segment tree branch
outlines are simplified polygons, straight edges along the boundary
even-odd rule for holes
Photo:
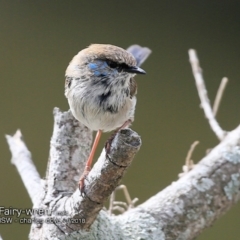
[[[15,165],[22,180],[33,203],[36,202],[38,194],[41,190],[42,189],[40,181],[40,176],[31,158],[31,154],[27,148],[22,138],[21,130],[17,130],[15,134],[13,136],[7,135],[6,134],[6,139],[10,149],[12,156],[11,163]]]
[[[90,228],[90,232],[81,231],[75,232],[82,227],[77,224],[67,225],[66,228],[60,224],[58,226],[59,231],[58,236],[65,236],[65,240],[77,235],[80,239],[159,239],[159,240],[182,239],[191,240],[200,234],[204,228],[211,226],[216,220],[233,206],[239,200],[240,196],[240,127],[229,133],[227,137],[204,158],[187,174],[142,204],[118,216],[110,216],[106,211],[102,210]],[[79,198],[79,193],[75,192],[71,198],[66,197],[60,200],[55,206],[58,211],[65,210],[75,213],[77,212],[71,203],[76,203],[75,199]],[[93,172],[99,173],[102,171],[95,164]],[[87,211],[92,211],[97,203],[94,201]],[[53,226],[47,226],[49,234],[49,228],[51,228],[51,233],[57,234],[56,229],[53,231]],[[81,213],[84,209],[77,208]],[[39,234],[37,238],[31,237],[31,239],[39,239]],[[88,215],[91,219],[91,214],[96,214],[95,212]],[[86,198],[81,201],[89,201]],[[52,239],[52,236],[46,239]],[[46,230],[41,232],[47,232]]]
[[[144,239],[184,239],[189,240],[193,239],[201,233],[203,229],[212,225],[215,221],[232,207],[240,198],[240,126],[228,134],[228,136],[194,167],[195,168],[176,182],[173,183],[162,191],[134,209],[127,212],[119,218],[124,218],[125,223],[129,226],[126,219],[134,218],[134,225],[138,222],[136,218],[141,219],[148,219],[152,222],[146,227],[146,231],[152,231],[150,235],[138,234],[137,237]],[[157,237],[158,233],[161,237]],[[149,230],[150,225],[152,229]]]
[[[202,108],[203,108],[205,115],[209,122],[210,126],[220,141],[223,140],[226,134],[219,125],[215,118],[215,116],[212,109],[210,105],[210,103],[205,85],[202,74],[202,70],[200,66],[196,51],[194,49],[190,49],[189,52],[189,58],[196,84],[196,85],[200,99]]]
[[[13,160],[33,201],[36,211],[32,217],[33,223],[31,227],[30,240],[49,239],[129,239],[190,240],[195,238],[201,233],[203,229],[210,226],[240,199],[240,126],[226,135],[217,122],[212,111],[196,54],[194,50],[190,50],[189,54],[202,106],[212,129],[222,142],[209,152],[193,169],[178,180],[142,204],[118,216],[113,216],[102,210],[104,202],[119,183],[141,145],[140,137],[130,129],[121,130],[114,139],[108,157],[103,150],[99,159],[90,172],[85,182],[85,196],[81,197],[77,185],[78,180],[83,170],[84,162],[89,154],[91,139],[91,132],[85,127],[73,118],[70,112],[61,112],[57,109],[54,110],[54,132],[51,140],[50,159],[47,177],[44,188],[40,184],[40,178],[31,160],[30,154],[21,139],[21,134],[17,133],[12,137],[6,136],[13,156]],[[37,189],[41,195],[33,196],[37,192],[30,189]],[[32,173],[33,176],[26,180],[25,176]],[[42,210],[47,210],[49,214],[42,214]],[[25,166],[23,170],[19,168]]]
[[[72,115],[70,111],[66,112],[62,112],[57,108],[55,108],[53,113],[54,115],[54,126],[53,135],[51,139],[50,150],[50,156],[48,166],[46,179],[47,183],[47,193],[45,197],[44,203],[46,204],[56,198],[61,194],[70,195],[76,190],[79,179],[83,171],[85,164],[87,158],[89,154],[92,140],[92,134],[90,130],[86,127],[78,122]]]
[[[111,145],[110,152],[106,157],[105,148],[85,181],[85,196],[81,197],[77,184],[80,176],[83,170],[84,160],[88,157],[82,153],[88,153],[90,144],[89,137],[90,131],[76,120],[75,120],[70,111],[61,113],[58,109],[54,109],[54,130],[51,142],[49,173],[46,182],[46,195],[43,200],[34,205],[34,209],[46,209],[50,214],[42,216],[36,211],[33,218],[36,224],[32,224],[31,235],[30,239],[39,239],[40,234],[45,234],[46,239],[51,239],[53,235],[62,236],[71,234],[82,229],[88,229],[96,218],[104,203],[111,193],[119,184],[126,170],[130,165],[136,152],[139,150],[141,143],[140,137],[130,129],[123,129],[117,133]],[[53,225],[45,224],[50,217],[56,220]],[[64,213],[59,216],[59,212]],[[82,168],[80,172],[78,168]],[[79,162],[82,163],[80,167]]]

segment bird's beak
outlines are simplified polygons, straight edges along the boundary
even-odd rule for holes
[[[146,74],[146,72],[142,69],[140,67],[134,66],[130,66],[128,67],[123,69],[123,71],[130,73],[142,74]]]

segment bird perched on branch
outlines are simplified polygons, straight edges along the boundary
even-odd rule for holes
[[[75,118],[90,129],[97,132],[90,155],[88,159],[83,173],[79,181],[79,187],[82,194],[84,187],[84,180],[89,172],[97,146],[101,136],[102,132],[106,132],[126,128],[133,122],[136,102],[137,84],[133,77],[137,74],[145,74],[146,72],[139,67],[146,59],[152,51],[144,46],[144,48],[137,45],[132,45],[126,50],[119,47],[107,44],[93,44],[79,52],[71,61],[66,71],[65,92],[72,113]],[[111,138],[106,145],[106,152],[110,150]]]

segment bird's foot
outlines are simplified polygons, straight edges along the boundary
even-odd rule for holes
[[[81,196],[83,197],[85,194],[84,190],[85,186],[84,182],[91,169],[90,166],[85,166],[85,168],[82,175],[81,176],[79,180],[79,188]]]
[[[132,119],[131,121],[130,119],[126,121],[121,127],[114,131],[110,138],[109,138],[105,144],[106,155],[107,157],[110,152],[111,145],[113,140],[118,132],[122,129],[126,128],[132,123]]]
[[[115,132],[114,130],[114,132],[110,137],[105,144],[106,156],[110,153],[110,150],[112,142],[118,131],[117,129]]]

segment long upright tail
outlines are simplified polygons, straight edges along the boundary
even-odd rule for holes
[[[131,53],[135,58],[137,62],[137,66],[141,66],[143,63],[148,57],[151,53],[152,52],[149,48],[145,47],[142,47],[138,45],[131,45],[128,49],[127,47],[127,51]]]

